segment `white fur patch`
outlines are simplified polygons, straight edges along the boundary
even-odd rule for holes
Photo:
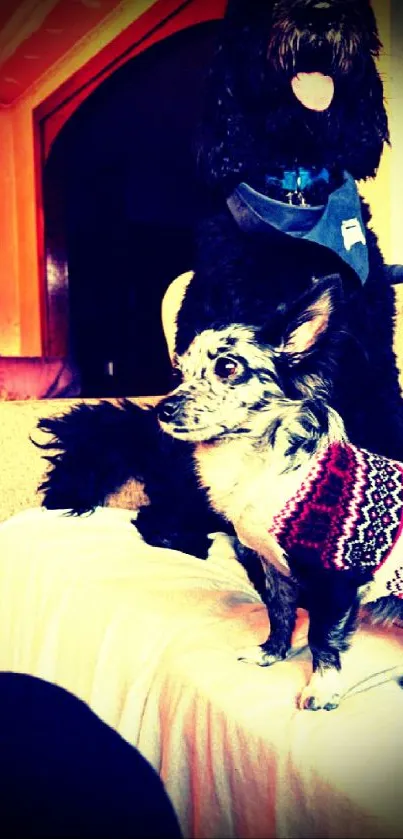
[[[283,660],[278,657],[268,653],[259,645],[239,649],[237,654],[238,660],[248,663],[264,667],[269,666]]]
[[[341,699],[341,678],[340,671],[329,667],[314,672],[308,684],[303,690],[299,700],[299,705],[300,709],[318,710],[332,710],[338,707]]]

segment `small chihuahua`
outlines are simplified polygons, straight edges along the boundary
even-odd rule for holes
[[[212,508],[231,522],[238,539],[236,550],[245,560],[245,548],[259,555],[266,577],[265,599],[271,623],[270,637],[262,645],[240,652],[240,658],[265,666],[285,658],[290,647],[297,602],[302,602],[309,612],[309,643],[313,660],[313,675],[298,701],[301,708],[330,710],[338,706],[341,696],[341,652],[348,649],[361,604],[374,604],[373,619],[391,620],[403,618],[403,542],[400,538],[403,524],[403,465],[349,444],[341,417],[331,405],[331,389],[325,375],[320,375],[314,357],[326,344],[340,289],[339,277],[332,275],[317,279],[313,288],[284,316],[282,324],[268,330],[240,324],[202,331],[175,364],[183,382],[157,406],[161,429],[174,437],[193,444],[194,459],[201,485],[206,489]]]

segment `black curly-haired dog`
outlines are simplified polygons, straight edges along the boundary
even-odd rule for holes
[[[238,322],[259,325],[272,317],[273,328],[319,275],[340,273],[344,288],[343,317],[333,353],[317,355],[318,368],[332,382],[331,403],[343,417],[351,441],[387,456],[403,459],[403,412],[393,347],[394,295],[375,235],[369,227],[371,213],[359,197],[354,181],[375,176],[388,132],[382,84],[375,62],[381,45],[369,0],[229,0],[207,88],[206,110],[199,152],[199,170],[211,193],[216,210],[200,224],[195,271],[177,318],[176,348],[180,355],[202,329]],[[189,445],[161,433],[154,409],[145,411],[125,400],[119,407],[104,402],[94,406],[80,406],[60,418],[40,420],[39,427],[51,435],[49,458],[51,465],[43,485],[45,507],[89,511],[132,476],[143,480],[151,505],[141,508],[136,526],[151,544],[175,547],[203,557],[208,549],[208,533],[223,527],[209,508],[194,473]]]

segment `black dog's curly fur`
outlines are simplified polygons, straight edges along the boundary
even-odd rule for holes
[[[200,172],[211,191],[217,210],[200,225],[195,273],[178,316],[177,349],[181,354],[196,334],[207,327],[239,322],[259,325],[272,317],[273,326],[319,274],[341,273],[344,289],[344,325],[339,334],[337,352],[318,360],[333,382],[332,402],[343,417],[350,439],[361,446],[403,460],[403,414],[393,344],[394,296],[374,233],[369,228],[370,212],[363,203],[363,219],[366,224],[370,271],[363,287],[352,270],[327,248],[279,233],[243,233],[225,205],[228,194],[241,180],[279,200],[278,186],[268,190],[263,176],[276,175],[296,166],[327,168],[330,183],[315,183],[304,195],[309,204],[326,202],[328,192],[340,186],[344,169],[357,180],[375,175],[388,134],[382,84],[375,63],[380,46],[375,19],[368,0],[334,0],[320,4],[313,0],[229,0],[207,89],[206,115],[199,153]],[[59,419],[41,419],[39,427],[52,435],[48,448],[57,448],[43,486],[45,507],[68,508],[79,513],[90,510],[132,475],[143,479],[152,505],[141,509],[137,524],[145,539],[153,544],[171,546],[205,557],[209,532],[222,526],[208,509],[192,470],[188,444],[172,444],[158,428],[155,415],[125,402],[119,407],[102,404],[95,407],[81,406]],[[291,79],[297,72],[317,71],[333,77],[335,91],[332,103],[325,111],[317,112],[304,107],[292,93]]]
[[[105,401],[95,405],[79,405],[63,416],[41,419],[38,426],[52,436],[48,443],[33,442],[42,448],[52,450],[56,447],[57,451],[46,456],[52,465],[48,476],[43,483],[46,507],[56,509],[72,509],[74,513],[81,514],[103,504],[108,495],[116,491],[132,478],[143,481],[152,505],[142,507],[136,523],[146,541],[165,547],[172,547],[201,557],[206,555],[210,542],[207,534],[223,528],[217,515],[208,509],[204,491],[199,489],[189,454],[189,448],[162,433],[156,419],[154,410],[144,410],[127,400],[122,400],[119,407]]]

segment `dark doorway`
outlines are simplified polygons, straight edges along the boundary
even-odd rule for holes
[[[45,230],[54,242],[63,239],[67,262],[69,297],[69,342],[71,355],[81,375],[83,396],[136,395],[162,394],[170,387],[170,367],[161,326],[161,302],[165,291],[175,276],[193,267],[193,231],[197,220],[206,210],[206,199],[197,180],[195,145],[198,127],[202,114],[204,84],[213,49],[217,22],[213,21],[186,29],[157,44],[116,71],[82,104],[64,127],[53,145],[44,172]]]

